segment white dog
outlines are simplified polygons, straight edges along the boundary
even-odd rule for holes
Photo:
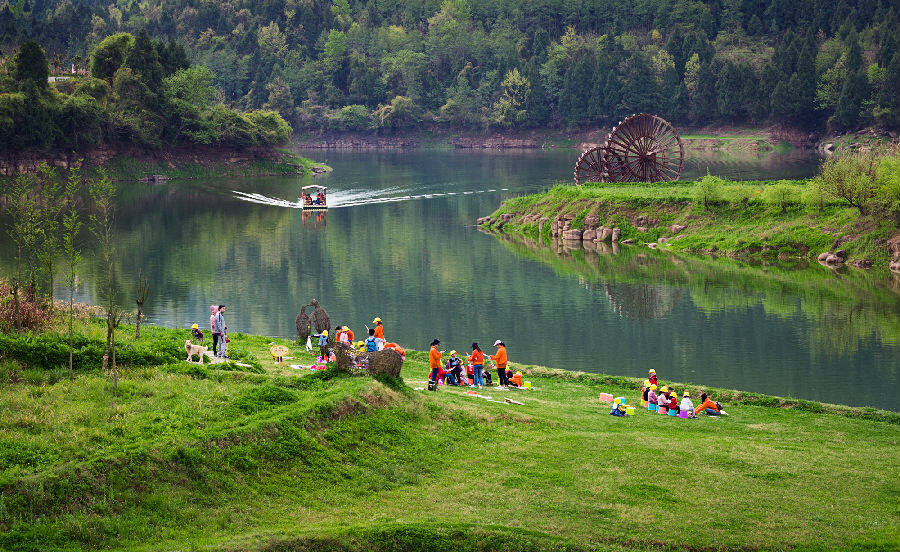
[[[186,361],[191,362],[194,355],[198,355],[199,358],[198,363],[203,364],[203,357],[209,348],[198,345],[194,345],[190,340],[185,340],[185,349],[188,355]]]

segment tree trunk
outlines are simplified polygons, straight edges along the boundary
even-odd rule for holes
[[[69,369],[70,381],[74,381],[73,364],[73,315],[74,317],[73,308],[73,295],[74,294],[70,293],[70,298],[69,305],[70,309],[69,318]]]
[[[22,332],[22,322],[20,306],[18,294],[19,288],[18,281],[13,284],[14,309],[15,315],[15,326],[17,331]]]
[[[117,383],[118,379],[116,359],[115,342],[114,335],[113,337],[111,348],[112,362],[112,367],[114,383],[114,389],[117,393]],[[201,359],[202,361],[202,354]]]
[[[135,329],[135,339],[140,339],[140,331],[142,316],[142,308],[141,304],[138,304]]]

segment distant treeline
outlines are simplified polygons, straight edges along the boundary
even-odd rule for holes
[[[81,75],[50,83],[50,70],[44,50],[37,42],[28,39],[0,68],[0,151],[13,158],[20,152],[54,148],[70,152],[84,151],[101,145],[158,147],[191,144],[236,147],[277,145],[288,140],[293,130],[277,112],[268,110],[240,112],[218,101],[212,73],[203,66],[191,66],[183,47],[173,42],[155,41],[143,30],[136,37],[128,33],[118,33],[104,39],[92,50],[89,60],[92,76]]]
[[[142,2],[47,0],[9,0],[0,10],[0,43],[9,49],[32,37],[42,43],[60,67],[82,60],[108,34],[146,29],[156,39],[176,40],[192,61],[209,69],[223,100],[246,109],[275,109],[299,130],[401,129],[426,122],[460,128],[604,125],[633,112],[654,112],[680,124],[783,122],[806,128],[842,130],[871,125],[898,128],[900,117],[900,29],[897,0],[646,0],[639,2],[608,0],[285,0],[214,2],[195,0],[149,0]]]

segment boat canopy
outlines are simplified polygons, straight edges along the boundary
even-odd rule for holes
[[[320,190],[327,190],[327,187],[319,185],[308,185],[302,187],[301,190],[315,189]]]

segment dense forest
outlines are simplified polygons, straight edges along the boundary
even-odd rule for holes
[[[292,129],[277,112],[269,110],[238,111],[217,101],[212,72],[202,66],[192,67],[183,48],[178,43],[153,40],[144,30],[135,35],[120,33],[107,37],[92,49],[90,56],[90,76],[63,77],[51,83],[49,62],[42,47],[34,40],[27,40],[0,66],[0,151],[12,159],[21,152],[54,148],[68,152],[81,152],[101,145],[158,147],[190,144],[239,147],[276,145],[289,140]]]
[[[762,124],[777,122],[814,130],[850,130],[870,125],[892,128],[900,126],[900,27],[897,0],[645,0],[634,2],[607,0],[235,0],[211,3],[194,0],[7,0],[0,11],[0,43],[7,55],[29,38],[42,44],[57,67],[89,66],[89,52],[111,34],[146,31],[167,48],[176,43],[213,84],[222,103],[242,108],[276,110],[298,130],[393,130],[425,124],[457,128],[579,126],[605,124],[633,112],[652,111],[680,124]]]

